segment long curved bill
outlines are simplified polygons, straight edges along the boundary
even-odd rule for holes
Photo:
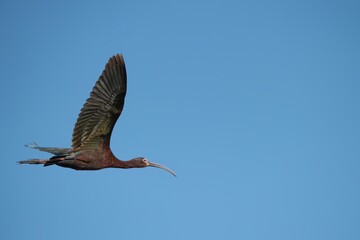
[[[159,168],[167,171],[172,174],[172,175],[176,177],[176,176],[175,172],[174,172],[166,167],[162,165],[150,162],[149,161],[149,166]]]

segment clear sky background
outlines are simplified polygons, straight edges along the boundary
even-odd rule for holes
[[[197,239],[293,239],[360,239],[360,27],[359,1],[276,1],[167,1],[31,1],[0,1],[1,42],[0,46],[1,152],[0,186],[1,190],[0,219],[0,239],[89,239]],[[81,108],[109,58],[116,53],[123,53],[128,72],[128,90],[124,111],[113,132],[111,146],[115,155],[122,160],[142,156],[173,169],[178,174],[176,178],[164,171],[153,168],[125,170],[117,169],[83,172],[57,167],[17,165],[16,161],[37,157],[45,158],[51,155],[26,148],[24,144],[34,141],[43,146],[70,147],[73,125]]]

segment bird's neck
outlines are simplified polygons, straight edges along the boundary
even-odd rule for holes
[[[112,162],[112,167],[117,168],[125,168],[123,169],[130,168],[134,168],[134,164],[132,164],[132,160],[127,161],[123,161],[116,158],[114,158],[114,160]]]
[[[132,168],[131,160],[129,161],[123,161],[114,156],[114,155],[111,150],[108,146],[110,145],[108,144],[104,144],[108,147],[105,152],[106,165],[112,168],[124,168],[124,169],[128,168]]]
[[[117,168],[138,168],[137,164],[136,166],[136,161],[134,161],[134,159],[129,160],[127,161],[123,161],[114,157],[114,158],[111,165],[113,165],[110,167]]]

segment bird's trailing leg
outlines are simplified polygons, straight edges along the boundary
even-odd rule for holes
[[[44,164],[48,163],[49,160],[35,159],[29,159],[31,160],[26,160],[18,161],[18,164],[42,164],[46,165]]]
[[[42,165],[47,166],[55,164],[60,161],[61,161],[65,159],[64,156],[55,156],[49,159],[34,159],[19,161],[18,164],[44,164]]]

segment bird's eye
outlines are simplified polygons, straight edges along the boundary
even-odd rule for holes
[[[143,162],[147,162],[147,159],[143,159]]]

